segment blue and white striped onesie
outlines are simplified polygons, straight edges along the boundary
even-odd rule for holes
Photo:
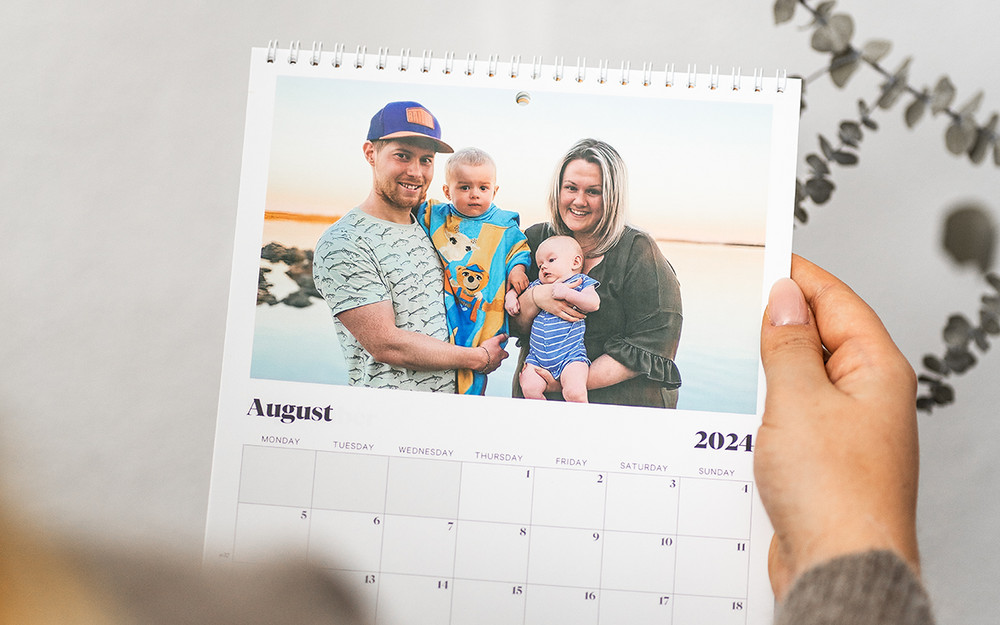
[[[530,350],[524,362],[548,370],[555,379],[559,378],[565,366],[571,362],[580,361],[589,364],[584,343],[585,320],[574,322],[566,321],[551,313],[541,310],[533,321],[530,337]],[[584,274],[577,274],[563,281],[568,283],[582,277],[582,283],[573,289],[580,292],[589,286],[598,286],[599,282]],[[530,288],[540,284],[540,280],[536,280],[529,285]]]

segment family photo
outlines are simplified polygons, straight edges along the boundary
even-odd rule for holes
[[[660,97],[625,97],[610,86],[606,95],[524,89],[282,77],[276,87],[251,373],[254,378],[389,389],[754,414],[758,389],[757,337],[762,301],[768,194],[768,160],[771,138],[771,107],[767,104]]]

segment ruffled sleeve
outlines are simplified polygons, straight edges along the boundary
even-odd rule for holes
[[[670,389],[680,388],[681,382],[680,372],[672,359],[663,355],[649,351],[631,343],[623,337],[613,337],[606,345],[605,353],[624,365],[631,370],[639,373],[652,381],[659,382],[663,386]]]

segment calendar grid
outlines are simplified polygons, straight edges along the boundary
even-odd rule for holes
[[[546,622],[540,611],[571,600],[583,602],[578,622],[600,623],[605,610],[611,615],[629,605],[659,605],[661,622],[676,622],[680,598],[686,617],[703,602],[727,603],[733,613],[725,623],[747,622],[750,527],[716,518],[705,519],[706,525],[684,513],[728,492],[753,497],[752,485],[748,481],[587,469],[244,445],[242,480],[259,481],[262,474],[270,476],[271,486],[239,490],[233,557],[238,562],[254,562],[254,540],[265,544],[271,536],[250,537],[254,514],[264,519],[257,526],[285,538],[273,519],[285,518],[290,531],[298,518],[303,523],[305,556],[338,575],[346,575],[369,593],[372,623],[378,625],[397,615],[400,594],[413,598],[414,588],[435,587],[441,623],[471,623],[470,610],[481,609],[459,593],[486,592],[500,598],[504,583],[523,623]],[[368,530],[356,542],[366,544],[376,538],[369,555],[336,562],[324,559],[337,534],[345,536],[367,518]],[[691,576],[691,566],[715,559],[741,563],[743,574],[717,581],[713,572]],[[516,561],[523,555],[519,574],[482,561],[495,556]],[[282,470],[302,481],[309,475],[308,490],[283,478]],[[617,511],[611,519],[612,506],[623,507],[637,517]],[[673,506],[672,514],[666,518],[656,511]],[[655,509],[645,517],[647,500]],[[437,491],[426,489],[436,480]],[[518,535],[526,540],[517,548]]]

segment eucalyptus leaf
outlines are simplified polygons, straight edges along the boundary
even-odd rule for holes
[[[1000,140],[994,140],[994,161],[997,166],[1000,166]]]
[[[985,277],[986,281],[1000,294],[1000,275],[993,272],[989,272]]]
[[[803,224],[808,224],[808,214],[803,207],[797,205],[794,211],[794,215],[797,220]]]
[[[795,192],[795,199],[796,203],[801,202],[806,196],[804,185],[800,179],[796,177]]]
[[[849,121],[845,121],[840,124],[839,137],[841,142],[852,147],[857,147],[863,137],[861,127],[857,122]]]
[[[945,218],[942,245],[952,260],[958,264],[971,264],[976,266],[983,272],[989,270],[993,263],[996,240],[996,226],[988,210],[976,203],[964,203],[949,211]]]
[[[982,305],[981,313],[987,313],[1000,316],[1000,296],[994,295],[982,295],[981,300]]]
[[[858,52],[852,48],[849,48],[843,52],[836,54],[832,57],[829,70],[831,78],[835,85],[840,88],[844,87],[850,78],[860,66],[860,58]]]
[[[834,48],[834,42],[832,38],[833,34],[828,27],[824,26],[815,30],[811,38],[810,44],[813,49],[819,52],[831,52]]]
[[[828,161],[833,160],[833,156],[834,150],[830,143],[823,135],[819,135],[819,141],[821,150],[824,156]]]
[[[954,349],[962,350],[967,346],[970,339],[973,326],[964,315],[956,313],[952,315],[948,318],[947,324],[943,331],[943,340],[951,352]]]
[[[947,76],[943,76],[934,87],[932,94],[930,105],[932,114],[935,115],[948,109],[956,94],[956,89]]]
[[[980,328],[976,328],[973,332],[973,340],[980,351],[985,352],[989,350],[990,344],[988,339],[984,330]]]
[[[923,360],[923,364],[925,368],[938,374],[947,375],[948,370],[944,363],[935,355],[926,355]],[[937,383],[938,381],[921,375],[921,379],[925,381]]]
[[[847,166],[854,165],[859,162],[859,158],[856,154],[842,150],[840,150],[833,153],[833,160],[839,164]]]
[[[979,107],[984,97],[983,91],[980,91],[964,105],[959,109],[958,114],[961,117],[970,117]]]
[[[977,360],[974,354],[966,348],[964,349],[949,349],[945,357],[946,362],[952,371],[956,373],[963,373],[975,365]]]
[[[909,65],[912,60],[908,56],[896,71],[882,86],[881,96],[876,104],[877,107],[887,109],[894,105],[900,95],[906,90],[908,77]]]
[[[775,24],[780,24],[791,20],[794,16],[795,10],[798,3],[797,0],[776,0],[774,7],[774,14]]]
[[[808,180],[805,186],[806,192],[815,204],[824,204],[829,200],[835,186],[829,179],[817,177]]]
[[[826,0],[818,5],[816,8],[816,13],[823,19],[829,19],[832,12],[836,5],[835,0]]]
[[[820,52],[840,52],[846,49],[850,42],[854,29],[853,19],[848,14],[837,14],[829,17],[825,23],[814,31],[811,42],[812,48]]]
[[[955,397],[953,388],[949,385],[945,384],[941,384],[932,389],[932,396],[935,403],[939,405],[946,405],[953,402]]]
[[[909,128],[913,128],[920,120],[923,116],[927,108],[927,100],[925,95],[918,97],[906,108],[905,115],[905,122]]]
[[[810,167],[812,171],[815,175],[820,177],[829,174],[830,170],[826,161],[816,154],[810,154],[805,158],[806,162]]]
[[[863,100],[859,100],[859,114],[861,123],[866,127],[872,130],[878,130],[878,124],[871,118],[870,113],[871,112]]]
[[[872,40],[864,44],[860,54],[862,59],[870,63],[875,64],[887,55],[890,51],[892,46],[891,42],[884,40]]]
[[[990,148],[993,147],[996,141],[996,130],[998,119],[998,114],[994,113],[986,125],[978,129],[976,139],[969,151],[970,160],[977,165],[984,160]]]
[[[995,335],[1000,334],[1000,318],[997,314],[986,311],[980,311],[981,323],[980,325],[984,332],[988,334]]]
[[[854,33],[854,22],[852,17],[847,14],[837,14],[830,17],[828,25],[835,33],[838,40],[843,43],[834,50],[839,51],[845,48],[849,44]]]
[[[945,141],[947,149],[954,154],[959,155],[968,151],[972,146],[976,139],[977,133],[977,129],[974,123],[966,119],[959,119],[952,122],[946,130]]]

